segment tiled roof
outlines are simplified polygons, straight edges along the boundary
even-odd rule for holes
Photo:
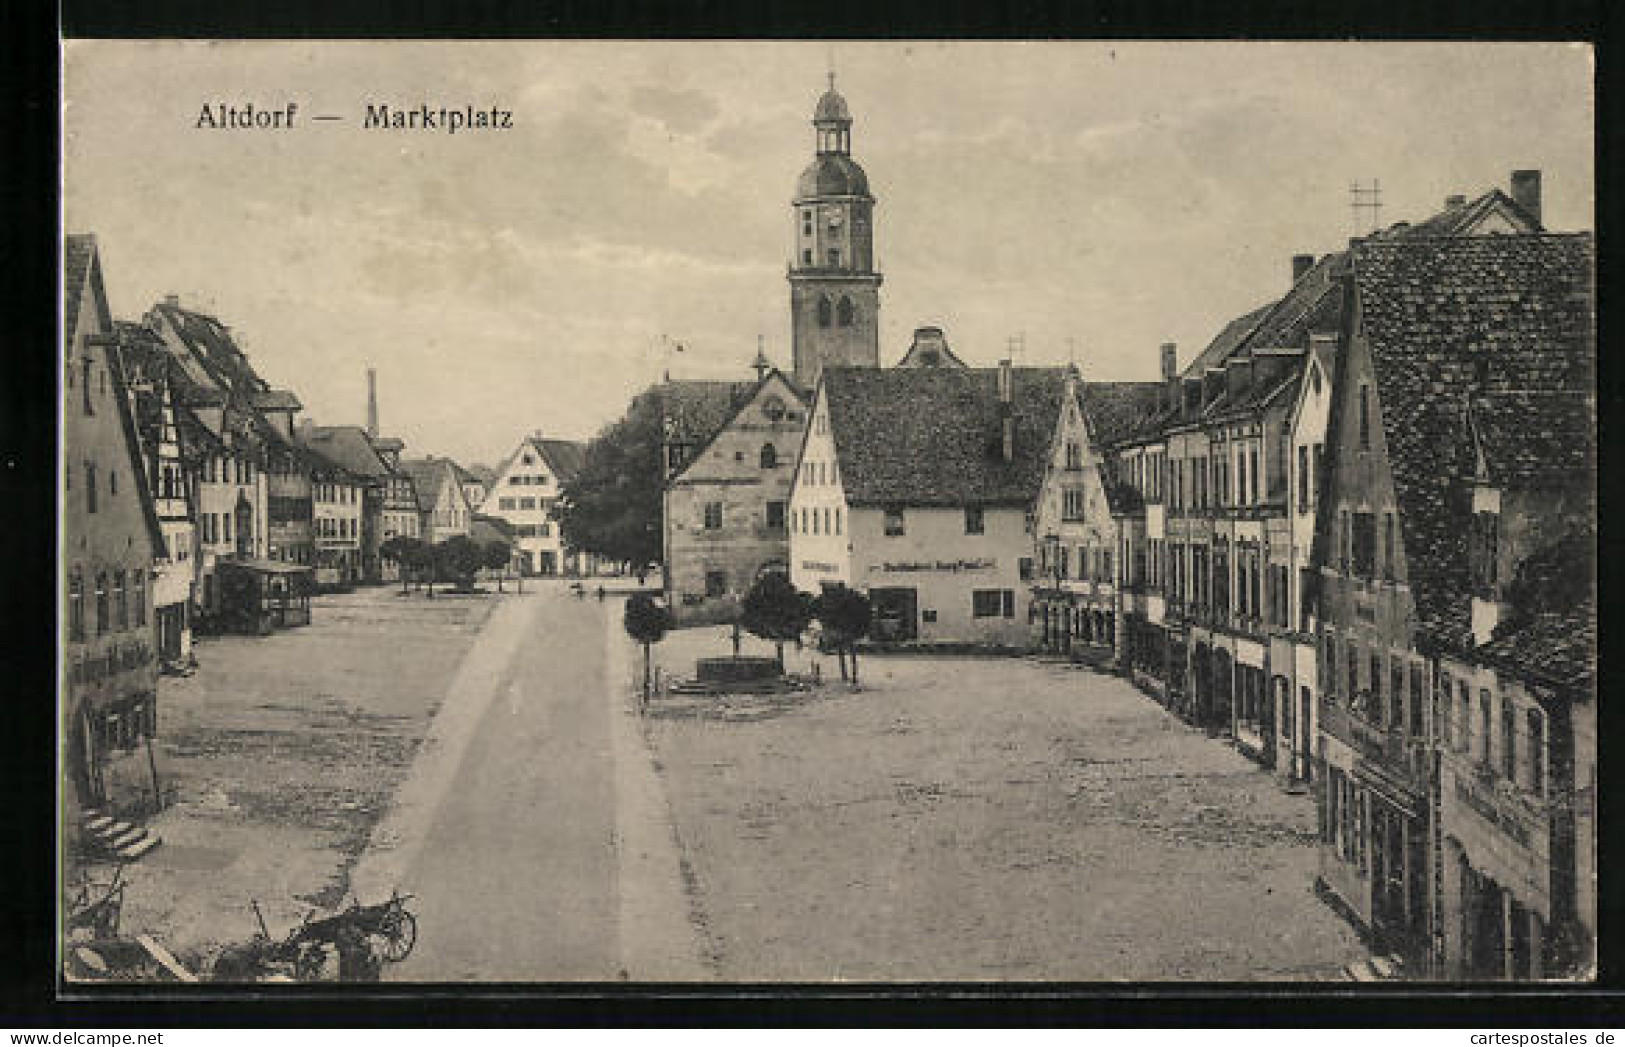
[[[1543,231],[1540,224],[1509,196],[1498,189],[1491,189],[1474,200],[1455,207],[1449,207],[1421,222],[1413,224],[1398,223],[1380,232],[1377,237],[1454,236],[1469,233],[1478,222],[1498,207],[1506,207],[1533,232]]]
[[[1091,436],[1097,445],[1108,447],[1141,434],[1156,423],[1161,410],[1164,387],[1161,382],[1107,382],[1079,381],[1077,385],[1079,405]]]
[[[1596,404],[1592,391],[1528,389],[1507,389],[1493,396],[1473,396],[1468,404],[1493,485],[1515,488],[1569,486],[1577,478],[1583,483],[1596,475]]]
[[[438,495],[447,472],[447,462],[443,459],[401,459],[400,468],[412,481],[420,511],[428,512],[434,509]]]
[[[70,234],[65,237],[63,254],[65,345],[71,346],[75,341],[78,317],[81,310],[82,297],[90,278],[97,251],[96,241],[93,234]]]
[[[552,467],[561,483],[568,482],[578,475],[585,461],[586,451],[586,444],[578,441],[548,438],[536,438],[534,442],[538,444],[542,452]]]
[[[1595,686],[1597,659],[1597,618],[1595,602],[1585,600],[1561,611],[1541,614],[1517,623],[1477,650],[1475,654],[1484,661],[1501,666],[1515,674],[1532,676],[1541,681],[1569,689],[1587,690]]]
[[[1186,377],[1201,377],[1209,367],[1220,366],[1247,338],[1274,308],[1277,303],[1272,301],[1230,321],[1209,344],[1181,373]]]
[[[1310,332],[1336,330],[1341,318],[1342,291],[1340,281],[1347,268],[1347,251],[1323,256],[1269,311],[1244,341],[1245,348],[1307,348]]]
[[[1035,497],[1041,481],[1050,438],[1064,396],[1067,368],[1013,368],[1014,459],[1006,463],[1002,454],[1002,430],[996,368],[892,369],[825,367],[823,384],[842,480],[849,504],[927,506],[1026,505]]]
[[[269,389],[269,385],[260,378],[225,326],[214,317],[165,303],[154,306],[154,311],[163,316],[178,333],[203,373],[193,373],[193,377],[201,379],[205,375],[214,382],[250,398]]]
[[[257,410],[302,410],[303,406],[297,396],[291,390],[274,389],[254,390],[250,395],[250,402]]]
[[[668,442],[696,446],[709,442],[756,387],[757,381],[671,380],[658,387]]]
[[[501,518],[474,513],[470,525],[470,538],[477,543],[483,545],[496,541],[511,545],[516,537],[512,524]]]
[[[346,471],[361,477],[382,478],[389,476],[391,472],[375,450],[363,427],[350,425],[346,426],[313,426],[302,428],[298,434],[302,446],[317,452]]]
[[[1461,637],[1470,608],[1466,541],[1474,460],[1471,431],[1476,426],[1486,446],[1505,446],[1514,434],[1489,435],[1487,430],[1515,421],[1527,436],[1552,419],[1522,419],[1516,413],[1519,403],[1571,404],[1594,387],[1593,239],[1583,234],[1390,239],[1363,242],[1354,249],[1353,270],[1364,338],[1370,349],[1382,424],[1393,474],[1412,588],[1422,626],[1448,639]],[[1470,423],[1469,401],[1481,404],[1481,421]],[[1547,446],[1561,436],[1539,436]],[[1570,479],[1589,484],[1595,480],[1583,475]]]

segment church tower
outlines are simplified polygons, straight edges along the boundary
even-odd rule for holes
[[[851,117],[845,99],[834,89],[834,73],[830,74],[830,87],[819,100],[812,121],[816,131],[816,156],[800,177],[793,203],[794,249],[789,268],[794,379],[803,390],[813,391],[826,364],[878,367],[878,317],[881,274],[875,271],[873,247],[873,204],[865,172],[850,156]]]

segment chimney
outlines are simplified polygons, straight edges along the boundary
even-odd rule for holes
[[[1292,258],[1292,281],[1293,285],[1300,281],[1313,267],[1317,257],[1312,254],[1294,254]]]
[[[367,404],[367,435],[375,440],[379,434],[379,424],[376,385],[376,370],[369,367],[366,372],[367,376],[368,397]]]
[[[1456,194],[1445,197],[1444,205],[1446,209],[1453,209],[1465,206],[1466,202],[1466,195]]]
[[[1177,344],[1172,342],[1164,342],[1160,348],[1160,375],[1164,381],[1176,377],[1178,372],[1177,361]]]
[[[1009,462],[1013,461],[1014,451],[1013,384],[1011,360],[1007,358],[1000,361],[997,380],[999,405],[999,413],[1002,425],[1002,453],[1004,461]]]
[[[179,309],[180,305],[180,300],[178,294],[166,294],[164,301],[166,306]]]
[[[1538,223],[1542,223],[1542,205],[1541,170],[1516,170],[1511,173],[1510,192],[1512,199]]]

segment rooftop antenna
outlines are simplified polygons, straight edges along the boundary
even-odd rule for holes
[[[1353,215],[1354,231],[1356,236],[1377,231],[1380,225],[1381,197],[1380,180],[1373,178],[1371,185],[1367,187],[1362,186],[1358,180],[1351,182],[1350,188],[1351,208]],[[1369,212],[1364,216],[1370,223],[1363,229],[1361,210]]]
[[[835,59],[833,45],[828,48],[828,63],[827,76],[830,91],[834,91],[836,74],[835,65]]]

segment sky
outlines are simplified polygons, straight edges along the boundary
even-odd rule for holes
[[[953,350],[973,366],[995,364],[1021,335],[1017,364],[1077,363],[1088,378],[1154,379],[1160,342],[1176,342],[1183,365],[1229,320],[1285,292],[1293,254],[1333,252],[1370,226],[1350,209],[1350,183],[1381,183],[1382,222],[1422,220],[1450,195],[1506,189],[1512,169],[1541,169],[1548,229],[1593,228],[1593,69],[1590,48],[1572,44],[756,42],[257,42],[67,41],[64,46],[63,229],[96,234],[113,315],[135,319],[169,293],[225,322],[268,382],[294,390],[318,424],[364,423],[367,367],[377,368],[382,429],[407,441],[408,452],[495,463],[527,432],[584,439],[621,414],[632,394],[660,378],[746,378],[760,337],[775,364],[790,369],[788,282],[794,184],[815,149],[810,117],[832,66],[853,114],[852,149],[876,196],[875,240],[881,287],[881,364],[897,361],[918,325],[941,325]],[[363,128],[366,105],[510,110],[510,130],[456,133]],[[280,107],[292,100],[300,111],[291,131],[197,128],[204,105]]]

